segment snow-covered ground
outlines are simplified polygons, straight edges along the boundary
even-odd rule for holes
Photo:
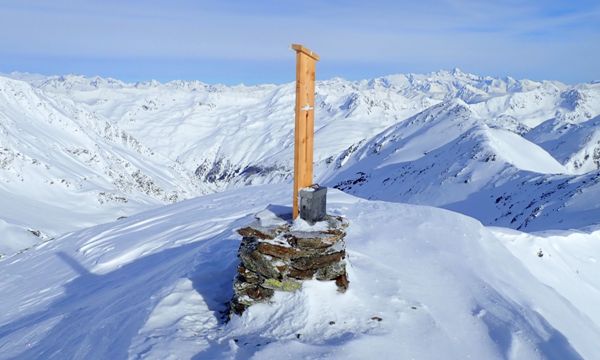
[[[248,223],[254,214],[270,204],[286,205],[291,192],[288,185],[266,185],[239,189],[189,200],[69,234],[0,260],[2,299],[0,306],[0,357],[26,359],[107,359],[128,358],[164,359],[171,358],[226,359],[336,358],[343,359],[386,358],[445,359],[598,359],[600,285],[597,275],[600,270],[600,239],[597,232],[560,233],[531,235],[501,228],[487,228],[467,216],[431,207],[365,200],[334,190],[330,191],[328,212],[346,216],[350,223],[347,236],[350,288],[345,294],[337,293],[334,283],[306,282],[300,293],[277,293],[272,304],[254,305],[242,316],[223,323],[223,312],[231,294],[239,238],[234,229]]]

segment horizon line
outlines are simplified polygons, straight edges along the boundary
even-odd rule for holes
[[[198,78],[172,78],[168,79],[150,78],[135,80],[130,80],[115,76],[106,76],[98,74],[94,75],[76,72],[46,74],[48,73],[13,70],[9,72],[0,72],[0,76],[27,82],[34,82],[36,77],[41,78],[37,80],[48,80],[64,78],[71,76],[92,80],[97,78],[107,80],[114,80],[122,83],[125,85],[136,85],[155,82],[161,85],[165,85],[176,82],[199,82],[206,85],[217,85],[233,87],[239,86],[284,85],[292,83],[296,80],[294,79],[286,81],[272,82],[219,82],[204,81]],[[451,68],[453,69],[445,68],[427,72],[394,72],[371,77],[346,77],[337,75],[315,80],[318,82],[324,82],[338,79],[350,82],[356,82],[369,81],[394,76],[432,76],[444,73],[453,75],[462,74],[479,78],[479,80],[494,79],[506,81],[510,79],[517,81],[529,81],[542,83],[544,82],[559,83],[565,85],[594,84],[600,82],[600,78],[581,82],[567,82],[555,79],[537,79],[526,77],[517,77],[510,75],[484,75],[468,71],[464,71],[458,67]]]

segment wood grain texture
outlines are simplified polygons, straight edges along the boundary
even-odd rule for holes
[[[320,58],[319,55],[307,48],[300,44],[292,44],[292,49],[293,49],[298,52],[302,52],[316,61],[319,61]]]
[[[293,213],[293,219],[297,218],[299,212],[298,207],[298,193],[300,189],[309,186],[313,184],[314,139],[314,112],[315,90],[316,62],[319,58],[317,54],[299,44],[293,44],[292,47],[296,52],[296,91],[295,114],[295,135],[294,158]]]

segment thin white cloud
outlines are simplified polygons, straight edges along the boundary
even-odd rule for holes
[[[376,2],[340,1],[294,2],[282,0],[271,8],[256,1],[254,8],[249,1],[238,6],[216,2],[116,1],[84,1],[75,3],[62,0],[47,2],[25,0],[10,2],[0,9],[0,54],[55,57],[150,58],[181,58],[280,61],[290,58],[290,42],[303,42],[315,49],[328,61],[373,63],[429,64],[433,67],[458,65],[485,72],[514,71],[537,67],[558,67],[562,64],[579,62],[584,70],[592,65],[589,56],[600,56],[598,41],[600,15],[597,7],[542,17],[540,4],[510,0],[494,2],[467,0],[426,0],[418,2]]]

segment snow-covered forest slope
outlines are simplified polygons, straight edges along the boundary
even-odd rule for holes
[[[48,77],[14,74],[0,78],[0,229],[0,253],[10,253],[65,232],[108,221],[164,204],[221,190],[255,184],[290,182],[292,169],[294,85],[224,86],[191,81],[127,83],[112,79],[76,76]],[[600,189],[600,83],[568,85],[553,81],[536,81],[482,77],[455,70],[421,75],[393,75],[359,82],[334,79],[317,82],[315,156],[317,181],[364,198],[438,206],[468,214],[488,225],[499,225],[527,231],[589,227],[598,224]]]

